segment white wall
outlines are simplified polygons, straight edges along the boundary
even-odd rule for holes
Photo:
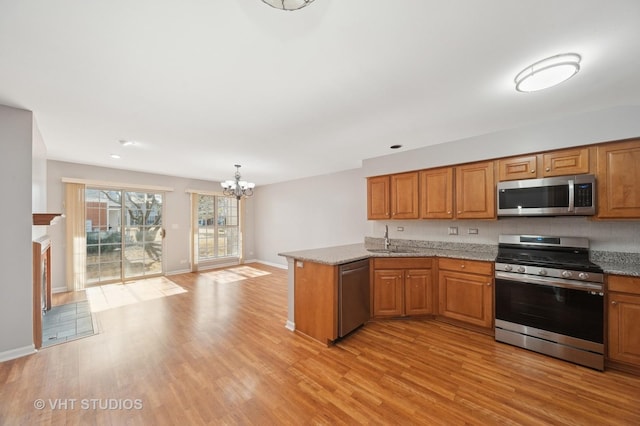
[[[640,137],[640,106],[624,106],[605,110],[569,116],[565,118],[485,135],[481,135],[447,143],[438,142],[439,144],[417,149],[409,150],[385,156],[363,160],[364,176],[371,176],[450,165],[555,149],[631,138]],[[402,141],[394,141],[393,143],[402,143]]]
[[[220,185],[216,182],[129,171],[56,161],[48,161],[48,210],[55,212],[64,212],[64,185],[61,178],[70,178],[117,183],[129,185],[142,185],[174,188],[172,192],[167,192],[164,201],[164,225],[166,232],[164,251],[164,267],[167,274],[190,271],[190,246],[190,196],[185,190],[190,189],[206,191],[219,191]],[[62,220],[48,228],[52,243],[52,287],[57,290],[66,287],[66,275],[64,258],[66,249],[65,232],[66,222]],[[248,235],[244,240],[246,251],[253,252],[253,239]],[[251,230],[253,220],[248,213],[246,219]],[[251,212],[251,199],[247,203],[247,211]]]
[[[47,210],[47,149],[36,122],[36,118],[33,116],[32,139],[32,207],[32,212],[38,213],[51,212]],[[32,231],[32,239],[34,240],[47,234],[48,226],[33,226]]]
[[[256,258],[274,264],[287,265],[286,260],[276,253],[344,244],[361,243],[366,232],[366,181],[360,169],[343,172],[264,186],[255,197],[254,203],[255,215],[255,236]]]
[[[32,138],[33,116],[31,112],[8,107],[0,106],[0,166],[1,198],[4,202],[4,208],[0,209],[0,216],[3,229],[0,241],[0,269],[1,273],[0,286],[0,361],[33,352],[32,290]]]

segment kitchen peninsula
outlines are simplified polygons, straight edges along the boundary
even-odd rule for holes
[[[376,317],[396,317],[413,315],[410,309],[405,309],[414,289],[413,299],[419,298],[420,312],[430,315],[434,312],[433,305],[437,299],[440,312],[449,312],[451,319],[467,319],[481,326],[492,317],[491,293],[485,287],[493,282],[493,264],[497,251],[497,246],[480,244],[469,244],[423,241],[393,240],[393,245],[385,250],[381,239],[366,238],[364,243],[280,253],[288,262],[288,311],[287,328],[308,336],[324,344],[329,344],[338,338],[338,274],[340,266],[356,261],[369,259],[371,267],[370,279],[371,285],[371,314]],[[455,279],[461,292],[449,294],[451,298],[461,298],[468,291],[467,296],[476,301],[468,306],[460,305],[461,310],[471,310],[465,313],[457,308],[446,309],[450,304],[446,292],[437,293],[437,267],[431,266],[437,264],[438,259],[449,259],[449,268],[456,268],[443,278]]]
[[[382,238],[365,237],[364,243],[279,253],[288,260],[288,309],[287,328],[327,345],[331,344],[339,338],[339,272],[342,265],[365,261],[369,261],[369,319],[377,319],[407,317],[434,318],[485,333],[492,334],[494,317],[494,263],[498,249],[497,245],[405,240],[393,240],[386,250]],[[609,350],[607,356],[607,366],[637,372],[640,365],[640,348],[635,348],[632,330],[627,330],[623,324],[636,323],[636,306],[640,305],[640,254],[597,251],[591,252],[591,260],[601,266],[608,279]]]

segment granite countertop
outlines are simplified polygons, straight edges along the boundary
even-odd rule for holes
[[[593,250],[591,253],[591,261],[595,263],[603,269],[605,273],[629,276],[640,277],[640,253],[607,252],[603,251],[597,251]]]
[[[279,253],[277,254],[287,258],[331,265],[338,265],[374,257],[436,257],[453,258],[494,262],[497,254],[497,245],[474,244],[427,241],[397,240],[391,240],[391,246],[392,250],[384,252],[377,251],[383,248],[382,239],[366,237],[364,243],[346,245]],[[607,252],[593,250],[591,254],[591,260],[598,265],[603,268],[604,273],[640,277],[640,253]]]
[[[497,252],[497,246],[473,244],[429,242],[422,242],[411,241],[401,246],[391,243],[392,250],[387,252],[380,252],[383,246],[374,241],[365,241],[365,243],[347,245],[280,253],[280,256],[299,260],[331,265],[337,265],[374,257],[443,257],[494,262]]]

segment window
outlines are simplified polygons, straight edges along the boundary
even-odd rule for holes
[[[198,262],[228,257],[239,257],[239,230],[238,199],[231,197],[197,194],[197,229],[195,243]]]

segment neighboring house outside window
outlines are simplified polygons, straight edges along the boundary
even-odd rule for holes
[[[194,231],[194,250],[197,264],[201,266],[208,261],[223,259],[232,261],[240,259],[240,235],[239,202],[236,198],[218,195],[193,194],[194,198],[194,212],[195,218]]]

